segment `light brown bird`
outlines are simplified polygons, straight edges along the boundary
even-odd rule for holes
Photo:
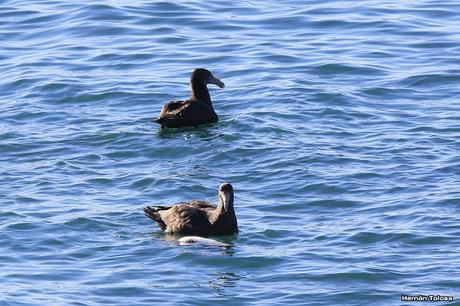
[[[232,184],[225,183],[219,186],[218,197],[218,205],[216,207],[209,203],[199,200],[194,200],[187,202],[180,203],[170,206],[148,206],[144,208],[145,215],[155,221],[165,233],[185,235],[210,236],[235,234],[238,230],[237,221],[234,209],[234,194]]]

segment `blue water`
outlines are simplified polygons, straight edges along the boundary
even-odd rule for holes
[[[460,298],[460,5],[459,1],[257,1],[97,1],[0,1],[0,305],[458,305]],[[224,182],[233,183],[240,234],[218,239],[233,246],[229,248],[178,245],[176,237],[161,234],[158,227],[141,213],[144,205],[174,203],[195,198],[216,202],[218,185]],[[195,129],[160,132],[159,126],[150,122],[166,101],[187,98],[190,72],[197,67],[205,67],[226,84],[225,90],[209,85],[219,123]],[[401,302],[401,295],[436,294],[455,297],[452,303]]]

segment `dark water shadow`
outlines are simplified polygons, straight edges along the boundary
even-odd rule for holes
[[[233,296],[237,293],[230,289],[238,286],[239,281],[245,278],[245,276],[237,274],[233,272],[215,271],[211,276],[211,280],[210,280],[203,284],[197,284],[198,287],[205,287],[210,288],[214,291],[217,296]]]

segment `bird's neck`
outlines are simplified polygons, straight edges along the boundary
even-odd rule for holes
[[[191,92],[191,99],[195,99],[200,100],[211,105],[211,100],[208,89],[204,81],[200,79],[198,79],[192,78],[190,82]]]
[[[231,205],[225,213],[224,209],[223,204],[220,200],[216,208],[213,213],[212,217],[210,219],[211,223],[213,224],[221,222],[221,221],[229,219],[230,218],[231,220],[234,215],[235,217],[234,207],[232,206]]]

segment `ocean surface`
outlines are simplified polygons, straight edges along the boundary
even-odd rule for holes
[[[397,1],[260,1],[101,1],[0,0],[0,305],[460,305],[460,1]],[[218,186],[225,181],[233,184],[240,232],[236,235],[214,238],[232,246],[179,245],[177,237],[163,234],[142,212],[144,205],[169,204],[196,198],[216,202]],[[199,128],[162,130],[152,121],[166,101],[188,98],[190,73],[197,67],[207,68],[225,83],[225,89],[208,86],[220,122]],[[449,295],[455,300],[432,303],[401,301],[401,295]]]

